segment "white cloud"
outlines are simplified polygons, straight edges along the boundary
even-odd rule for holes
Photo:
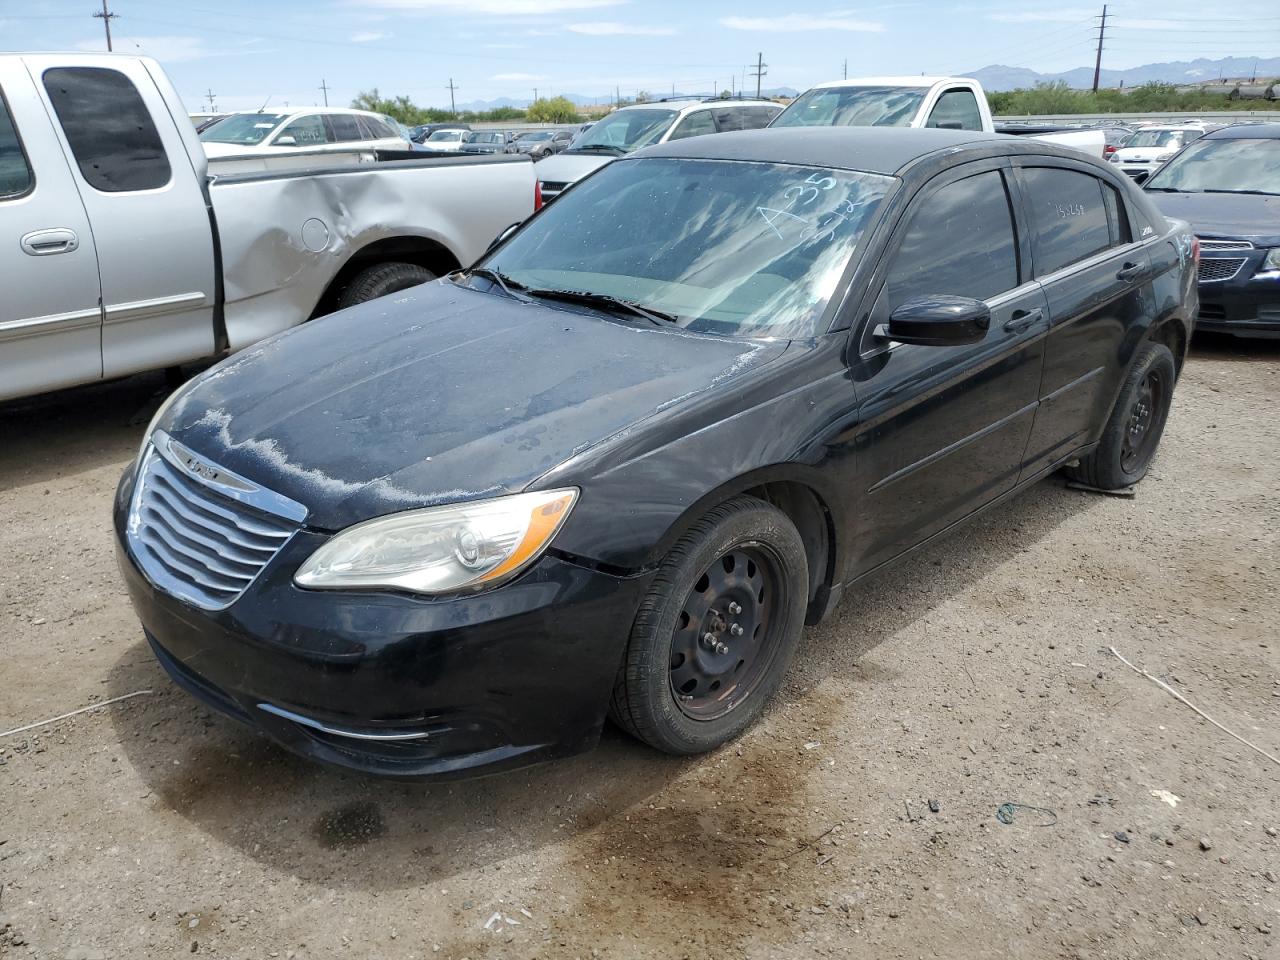
[[[388,34],[384,32],[374,31],[362,31],[354,34],[350,37],[350,41],[354,43],[367,43],[372,42],[386,38]]]
[[[499,82],[535,82],[547,79],[547,76],[541,75],[515,72],[517,73],[505,73],[492,76],[490,79]]]
[[[116,33],[115,52],[140,54],[152,57],[164,64],[192,61],[220,54],[205,47],[203,38],[196,36],[126,36]],[[95,52],[102,52],[102,40],[95,39],[76,43],[77,49]]]
[[[719,21],[723,26],[736,30],[762,32],[807,32],[830,31],[863,32],[883,32],[885,28],[882,23],[857,19],[842,15],[825,15],[790,14],[770,17],[748,17],[736,16],[723,18]]]
[[[509,16],[539,16],[571,11],[603,8],[621,5],[628,0],[354,0],[356,5],[394,10],[404,12],[451,13],[459,14]]]
[[[644,36],[666,36],[675,35],[678,31],[673,28],[653,27],[641,27],[615,22],[570,23],[566,29],[574,33],[593,36],[621,35]]]
[[[1028,11],[1013,13],[1000,13],[987,15],[987,19],[998,22],[1009,23],[1017,23],[1058,22],[1067,23],[1088,20],[1094,15],[1094,11],[1081,8],[1061,8],[1056,10],[1034,11]]]

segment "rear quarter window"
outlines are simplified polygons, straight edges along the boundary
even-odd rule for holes
[[[82,176],[91,187],[102,192],[121,192],[154,189],[167,185],[171,177],[171,168],[158,132],[138,91],[130,79],[117,70],[105,68],[71,67],[48,69],[43,75],[44,85]]]
[[[1044,276],[1088,258],[1113,246],[1113,231],[1105,190],[1114,190],[1094,176],[1073,170],[1043,167],[1023,169],[1022,176],[1030,202],[1036,276]]]

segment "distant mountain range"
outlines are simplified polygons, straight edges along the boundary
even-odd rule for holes
[[[481,112],[503,107],[526,108],[533,102],[530,98],[504,98],[489,100],[476,100],[457,104],[458,111],[472,111]],[[564,96],[579,107],[612,103],[612,95],[608,94],[593,97],[572,93],[558,93],[554,96]],[[799,91],[790,87],[762,88],[762,97],[795,97]],[[720,91],[695,91],[681,92],[676,96],[702,96],[709,97],[717,95]],[[650,90],[651,96],[656,98],[671,95],[661,91]],[[623,91],[624,98],[634,95],[634,91]]]
[[[1183,85],[1215,80],[1220,77],[1233,78],[1249,77],[1255,74],[1260,78],[1280,77],[1280,57],[1266,58],[1249,58],[1231,57],[1217,60],[1204,59],[1148,64],[1125,70],[1101,70],[1099,85],[1110,88],[1135,86],[1150,82],[1162,82]],[[1093,67],[1082,67],[1060,73],[1044,74],[1025,68],[991,65],[965,74],[979,80],[986,89],[999,91],[1033,87],[1038,83],[1064,81],[1072,88],[1088,88],[1092,86]]]

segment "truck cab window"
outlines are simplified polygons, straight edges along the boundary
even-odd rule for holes
[[[949,89],[941,95],[930,114],[926,126],[933,128],[942,127],[953,129],[979,131],[983,129],[981,116],[975,95],[971,90],[963,88]]]
[[[1036,275],[1043,276],[1090,257],[1113,245],[1113,226],[1103,191],[1109,188],[1094,176],[1077,171],[1058,168],[1042,167],[1025,169],[1022,175],[1030,200]]]
[[[931,295],[952,295],[988,300],[1019,285],[1016,241],[1010,204],[1001,173],[993,170],[947,184],[919,204],[892,262],[887,282],[886,310],[890,312],[909,298]]]
[[[11,199],[24,195],[32,189],[34,179],[2,91],[0,91],[0,200]]]
[[[104,192],[118,192],[156,189],[169,184],[171,169],[162,141],[146,106],[134,85],[125,74],[113,69],[90,67],[49,68],[43,75],[43,83],[83,178],[94,189]]]

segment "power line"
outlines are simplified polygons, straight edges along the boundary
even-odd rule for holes
[[[108,52],[112,52],[113,48],[110,26],[110,21],[120,16],[108,10],[107,0],[102,0],[102,8],[101,12],[94,12],[92,16],[103,20],[105,32],[107,48]]]
[[[1104,5],[1100,20],[1095,68],[1092,87],[1092,91],[1096,93],[1099,87],[1101,64],[1107,19],[1107,5]]]

